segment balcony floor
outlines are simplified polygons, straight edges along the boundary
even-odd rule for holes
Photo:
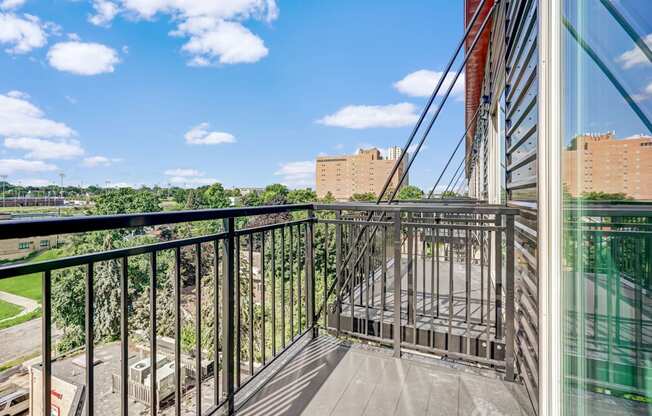
[[[457,415],[484,414],[507,415],[531,415],[531,406],[522,385],[501,381],[494,374],[478,375],[476,369],[418,357],[398,359],[393,358],[389,349],[378,349],[358,344],[353,345],[329,336],[321,336],[309,343],[259,390],[236,414],[243,416],[264,415],[344,415],[348,416],[365,415]]]

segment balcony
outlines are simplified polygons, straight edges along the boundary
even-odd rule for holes
[[[312,204],[25,221],[0,222],[1,238],[53,235],[66,236],[106,230],[122,233],[128,247],[0,268],[0,279],[42,272],[42,359],[30,366],[31,414],[82,412],[90,414],[284,414],[399,414],[533,414],[533,407],[519,376],[515,355],[514,220],[519,210],[470,200],[382,204]],[[63,354],[53,354],[53,287],[66,269],[85,282],[83,292],[69,295],[84,304],[83,347]],[[114,312],[119,321],[119,336],[114,340],[98,339],[102,311],[107,276],[113,280],[118,299]],[[130,246],[138,232],[162,236],[162,225],[202,222],[209,233]],[[135,302],[146,303],[147,315],[134,316]],[[136,280],[143,295],[136,301],[133,294]]]

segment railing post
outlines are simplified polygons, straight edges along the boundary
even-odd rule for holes
[[[401,272],[401,214],[399,210],[394,212],[394,228],[393,232],[394,236],[394,270],[393,274],[394,292],[394,301],[393,299],[394,311],[393,340],[394,346],[394,358],[401,358]]]
[[[307,303],[307,312],[308,326],[312,328],[312,334],[315,338],[318,334],[318,330],[316,325],[315,312],[315,302],[314,255],[314,228],[315,214],[313,209],[308,210],[308,219],[310,220],[307,225],[306,232],[305,254],[306,264],[306,269],[307,291],[306,295]]]
[[[341,325],[341,306],[342,298],[341,300],[342,280],[342,229],[341,216],[341,212],[339,209],[336,213],[336,219],[338,222],[336,225],[336,281],[335,322],[336,332],[338,336],[340,335]]]
[[[223,320],[222,331],[223,349],[222,353],[223,361],[223,390],[226,397],[226,406],[227,414],[232,414],[234,410],[234,340],[235,336],[234,319],[234,299],[235,295],[234,280],[234,269],[235,225],[234,218],[232,217],[224,220],[224,228],[227,234],[224,243],[224,249],[223,262],[224,260],[222,290]]]
[[[506,215],[506,289],[506,320],[505,324],[506,328],[505,351],[506,378],[509,382],[514,380],[514,360],[515,338],[515,324],[514,283],[515,260],[514,257],[514,215]]]
[[[502,214],[496,212],[495,217],[495,224],[496,230],[494,233],[495,238],[494,245],[494,257],[495,261],[494,266],[495,290],[495,335],[496,339],[503,339],[503,321],[502,314],[503,310],[502,301],[502,239],[503,231],[501,230],[503,223],[502,218]]]

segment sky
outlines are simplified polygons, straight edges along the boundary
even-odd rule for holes
[[[0,0],[0,175],[7,175],[10,183],[34,184],[59,183],[59,173],[64,173],[65,184],[196,186],[218,181],[229,187],[264,186],[278,181],[292,187],[314,187],[314,160],[318,155],[352,153],[359,147],[403,145],[463,31],[462,0],[398,2],[394,0],[361,1],[339,0]],[[463,73],[411,172],[409,181],[423,187],[431,186],[463,131]]]

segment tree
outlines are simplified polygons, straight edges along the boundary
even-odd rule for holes
[[[211,208],[225,208],[230,206],[230,202],[226,192],[223,186],[219,183],[213,183],[209,188],[204,191],[203,196],[204,203]]]
[[[94,213],[100,215],[111,215],[127,213],[140,213],[160,211],[159,198],[151,192],[140,190],[135,190],[131,188],[120,188],[109,190],[95,197],[95,202]]]
[[[321,202],[328,203],[336,202],[335,201],[335,199],[332,193],[329,191],[321,200]]]
[[[185,205],[185,209],[192,210],[201,209],[204,205],[203,194],[197,190],[193,189],[190,189],[187,194]]]
[[[441,198],[454,198],[458,196],[458,194],[453,191],[445,191],[441,194]]]
[[[287,202],[291,204],[296,204],[307,203],[312,202],[317,200],[317,196],[315,192],[309,188],[304,189],[296,189],[289,192],[287,196]]]
[[[584,192],[580,195],[582,200],[595,201],[616,201],[631,200],[632,198],[627,196],[627,194],[623,193],[609,193],[598,191],[592,191],[590,192]]]
[[[352,195],[351,200],[351,201],[368,202],[372,202],[376,201],[377,198],[375,194],[371,192],[367,192],[365,193],[357,193]]]
[[[278,204],[278,201],[282,200],[286,200],[289,193],[289,189],[285,185],[279,184],[273,184],[267,186],[263,192],[261,197],[263,204],[267,205],[272,204]]]
[[[397,199],[402,200],[414,200],[421,199],[424,193],[421,189],[414,185],[410,185],[402,188],[397,195]]]

